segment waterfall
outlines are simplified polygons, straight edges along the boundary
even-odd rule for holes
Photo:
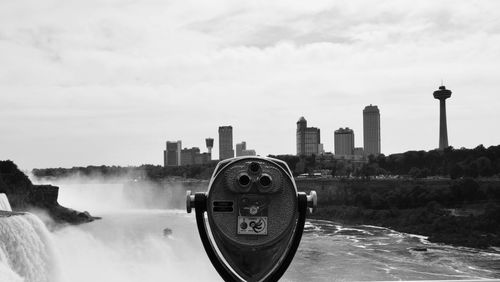
[[[0,281],[11,282],[23,281],[24,282],[50,282],[59,280],[59,273],[56,262],[54,248],[52,245],[51,236],[43,223],[39,218],[32,214],[28,213],[16,213],[0,211]],[[10,206],[7,199],[4,194],[0,194],[0,209],[5,210],[10,210]]]
[[[0,212],[1,210],[6,211],[12,211],[10,204],[6,195],[7,194],[1,193],[0,194]]]

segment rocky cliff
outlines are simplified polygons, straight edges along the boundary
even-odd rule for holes
[[[0,193],[6,193],[13,211],[17,212],[24,211],[31,209],[41,209],[47,212],[53,219],[56,223],[65,223],[78,224],[92,221],[99,218],[91,216],[88,212],[81,212],[68,208],[62,206],[57,202],[59,187],[48,185],[33,185],[27,176],[22,172],[18,168],[11,160],[0,161]]]

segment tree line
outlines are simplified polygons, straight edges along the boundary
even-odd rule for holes
[[[109,179],[136,179],[161,180],[170,177],[190,178],[201,179],[209,179],[215,167],[216,162],[210,162],[212,163],[201,165],[194,165],[165,167],[158,165],[145,164],[138,166],[129,166],[125,167],[119,166],[94,166],[63,168],[53,168],[33,169],[32,172],[35,177],[42,178],[54,179],[71,178],[75,177],[87,179],[96,179],[100,178]]]
[[[322,169],[329,170],[333,176],[345,177],[349,176],[360,177],[369,177],[381,175],[389,175],[408,176],[414,178],[424,178],[432,176],[442,176],[454,179],[465,177],[475,178],[484,177],[500,176],[500,145],[485,148],[482,144],[472,149],[461,148],[457,149],[450,146],[443,150],[417,151],[408,151],[404,153],[392,154],[388,156],[381,154],[377,156],[371,155],[367,157],[367,162],[362,164],[344,160],[329,159],[322,156],[305,156],[283,155],[271,156],[285,161],[295,175],[306,173],[311,173]]]

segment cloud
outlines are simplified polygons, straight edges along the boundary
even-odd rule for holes
[[[412,149],[433,149],[437,143],[437,103],[430,96],[442,79],[454,92],[448,107],[450,143],[456,147],[498,143],[500,135],[486,131],[473,136],[467,133],[490,121],[500,105],[495,94],[498,88],[500,30],[499,3],[495,1],[317,1],[311,3],[300,1],[213,1],[209,3],[154,1],[73,1],[47,0],[34,3],[22,1],[0,3],[0,128],[9,134],[1,139],[0,156],[19,160],[23,167],[64,166],[87,164],[118,164],[161,163],[164,141],[182,139],[185,146],[203,146],[204,137],[216,137],[218,125],[233,124],[235,141],[245,141],[260,154],[295,153],[295,121],[303,114],[313,126],[321,127],[326,150],[333,149],[333,130],[347,126],[355,129],[357,147],[362,145],[362,108],[370,103],[379,105],[382,115],[382,147],[385,154]]]

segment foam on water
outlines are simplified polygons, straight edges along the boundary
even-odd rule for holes
[[[396,280],[477,279],[500,278],[500,269],[497,267],[500,253],[493,249],[487,251],[432,243],[424,236],[404,233],[382,227],[363,225],[359,226],[337,225],[337,223],[314,220],[310,220],[307,225],[308,229],[304,234],[301,247],[298,251],[291,268],[286,275],[292,281],[299,281],[306,278],[301,271],[294,268],[294,264],[306,267],[312,272],[322,273],[317,281],[326,281],[341,280],[345,281],[380,280]],[[336,232],[324,232],[330,228],[326,226],[335,226]],[[425,248],[427,251],[415,251],[414,248]]]

